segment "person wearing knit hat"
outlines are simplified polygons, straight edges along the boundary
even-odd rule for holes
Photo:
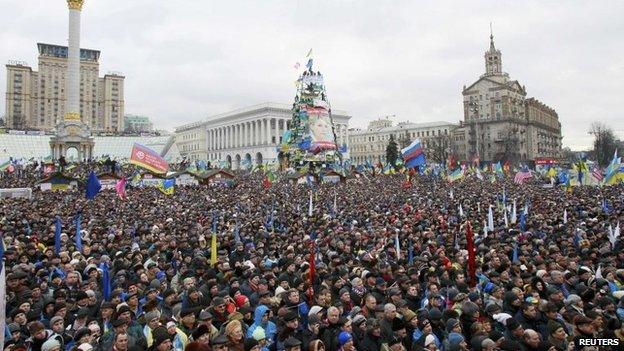
[[[311,316],[313,314],[319,314],[323,311],[323,307],[316,305],[311,307],[308,313],[308,316]]]
[[[353,345],[353,338],[351,334],[345,331],[344,331],[339,334],[338,339],[339,344],[341,350],[350,350]]]
[[[457,319],[453,318],[449,318],[446,323],[446,332],[449,333],[461,333],[461,325],[459,321]]]
[[[148,348],[148,350],[155,351],[170,351],[172,346],[172,342],[171,342],[169,334],[165,327],[160,326],[153,330],[153,342],[152,346]]]
[[[208,326],[204,324],[202,324],[195,329],[192,334],[193,341],[198,341],[201,343],[205,344],[209,344],[210,338],[210,330]]]
[[[489,338],[485,338],[487,339],[482,340],[481,345],[481,350],[484,351],[493,351],[495,350],[497,345],[496,342]]]
[[[508,318],[506,321],[506,328],[507,330],[505,334],[505,338],[512,341],[519,343],[522,341],[524,334],[524,329],[520,323],[516,319],[512,318]]]
[[[435,334],[429,334],[425,337],[424,342],[424,346],[426,350],[438,350],[438,347],[436,343],[436,337],[433,335]]]
[[[548,336],[547,340],[558,350],[565,350],[567,347],[567,338],[568,336],[564,327],[562,324],[558,323],[553,320],[549,320],[547,324]]]
[[[284,341],[284,350],[287,351],[301,351],[301,341],[293,337],[290,337]]]
[[[259,351],[261,350],[261,346],[259,345],[258,341],[253,338],[246,338],[244,342],[244,351]]]
[[[61,351],[61,343],[55,338],[51,338],[49,339],[41,345],[41,351]]]
[[[447,339],[448,341],[448,351],[454,351],[467,350],[467,344],[462,334],[452,332],[448,335]]]
[[[235,296],[234,300],[237,308],[240,308],[244,306],[249,306],[250,304],[249,298],[247,298],[247,296],[240,294],[242,295],[239,295]]]

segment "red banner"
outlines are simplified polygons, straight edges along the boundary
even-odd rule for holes
[[[467,222],[466,237],[467,242],[468,258],[468,268],[469,286],[473,287],[477,284],[476,273],[476,262],[474,241],[472,227],[470,222]]]
[[[134,164],[147,169],[155,173],[165,173],[168,171],[169,167],[168,163],[156,152],[144,146],[135,143],[133,146],[130,159],[130,163]]]

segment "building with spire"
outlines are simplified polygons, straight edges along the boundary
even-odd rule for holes
[[[527,98],[527,89],[503,71],[501,51],[495,47],[494,37],[491,32],[489,49],[484,53],[485,73],[480,76],[478,80],[468,86],[464,85],[462,93],[463,97],[464,118],[458,131],[462,135],[454,134],[455,140],[466,144],[456,148],[463,151],[458,157],[468,161],[480,161],[493,162],[500,161],[519,162],[532,164],[557,159],[561,156],[561,126],[556,111],[534,98]]]

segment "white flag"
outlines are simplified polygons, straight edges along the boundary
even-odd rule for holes
[[[484,235],[484,239],[487,238],[488,232],[488,227],[485,220],[484,219],[483,225]]]
[[[516,206],[516,201],[514,198],[513,203],[513,204],[511,216],[511,223],[514,224],[515,224],[517,219]]]
[[[492,205],[489,205],[488,214],[488,228],[490,231],[494,231],[494,225],[493,214]]]
[[[308,215],[310,218],[313,214],[313,205],[312,192],[310,192],[309,203],[309,208]]]
[[[450,199],[454,199],[453,190],[451,189],[449,193]]]
[[[614,228],[613,233],[609,238],[610,241],[612,246],[612,249],[614,249],[618,239],[620,235],[620,229],[619,222],[618,222],[615,229]]]
[[[399,237],[398,233],[396,233],[395,239],[395,243],[396,249],[395,247],[396,252],[397,260],[400,260],[401,258],[401,253]]]
[[[509,226],[508,218],[507,214],[507,210],[505,208],[504,213],[504,218],[505,228],[508,228]]]
[[[595,276],[596,279],[602,279],[602,276],[601,265],[599,265],[596,271]]]
[[[461,203],[459,206],[459,215],[460,217],[464,217],[464,213],[463,210]]]
[[[566,224],[567,224],[567,209],[564,209],[563,219],[563,223]]]
[[[477,202],[478,209],[478,213],[482,213],[481,212],[480,202]]]

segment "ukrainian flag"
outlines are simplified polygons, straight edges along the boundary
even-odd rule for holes
[[[449,174],[447,178],[449,182],[453,182],[462,179],[464,175],[464,170],[463,170],[460,168],[456,169],[456,170]]]
[[[163,194],[168,195],[172,195],[174,192],[175,179],[165,179],[163,180],[157,184],[157,187]]]

